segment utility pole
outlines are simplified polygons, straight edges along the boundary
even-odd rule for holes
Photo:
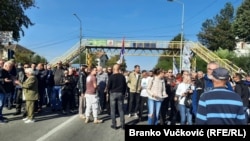
[[[80,40],[79,51],[79,69],[81,66],[81,49],[82,35],[82,23],[81,19],[76,15],[78,14],[72,14],[79,20],[80,24],[80,38],[79,36]]]
[[[184,32],[184,3],[180,1],[176,0],[167,0],[171,2],[176,2],[182,5],[182,12],[181,27],[181,36],[180,51],[180,66],[179,71],[181,74],[182,66],[182,62],[183,48],[183,38],[184,34],[183,36]]]

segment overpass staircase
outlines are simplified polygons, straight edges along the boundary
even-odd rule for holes
[[[231,74],[231,75],[235,73],[239,72],[240,68],[240,67],[237,66],[227,59],[223,59],[218,56],[213,52],[201,44],[199,43],[192,43],[191,47],[190,48],[193,52],[203,60],[208,63],[209,62],[214,61],[218,62],[220,66],[225,68],[229,70]],[[245,75],[245,72],[240,72],[244,74],[242,75]]]
[[[53,66],[57,66],[56,65],[60,60],[63,64],[71,62],[76,58],[79,57],[80,53],[84,51],[86,49],[85,46],[85,40],[82,40],[81,46],[80,48],[80,44],[79,42],[75,45],[62,55],[60,57],[54,58],[51,62],[50,60],[50,64]]]

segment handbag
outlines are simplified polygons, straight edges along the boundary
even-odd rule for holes
[[[192,100],[191,95],[189,95],[185,97],[184,104],[187,108],[191,108],[192,106]]]

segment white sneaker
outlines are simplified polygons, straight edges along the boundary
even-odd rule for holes
[[[85,115],[80,115],[81,120],[82,119],[86,119]]]
[[[34,123],[35,121],[36,120],[31,120],[29,119],[24,122],[26,123]]]
[[[28,119],[28,117],[22,119],[23,121],[27,121]]]
[[[138,118],[137,112],[136,114],[135,112],[134,117]]]
[[[128,117],[131,117],[131,114],[128,114]]]

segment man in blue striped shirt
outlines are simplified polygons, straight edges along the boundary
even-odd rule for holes
[[[245,125],[247,124],[246,120],[242,101],[240,97],[237,93],[234,92],[226,89],[226,87],[225,87],[229,77],[229,71],[224,68],[218,68],[212,71],[212,73],[213,79],[212,79],[214,87],[213,90],[203,93],[200,98],[198,106],[198,109],[196,117],[196,123],[194,124],[201,125]]]

